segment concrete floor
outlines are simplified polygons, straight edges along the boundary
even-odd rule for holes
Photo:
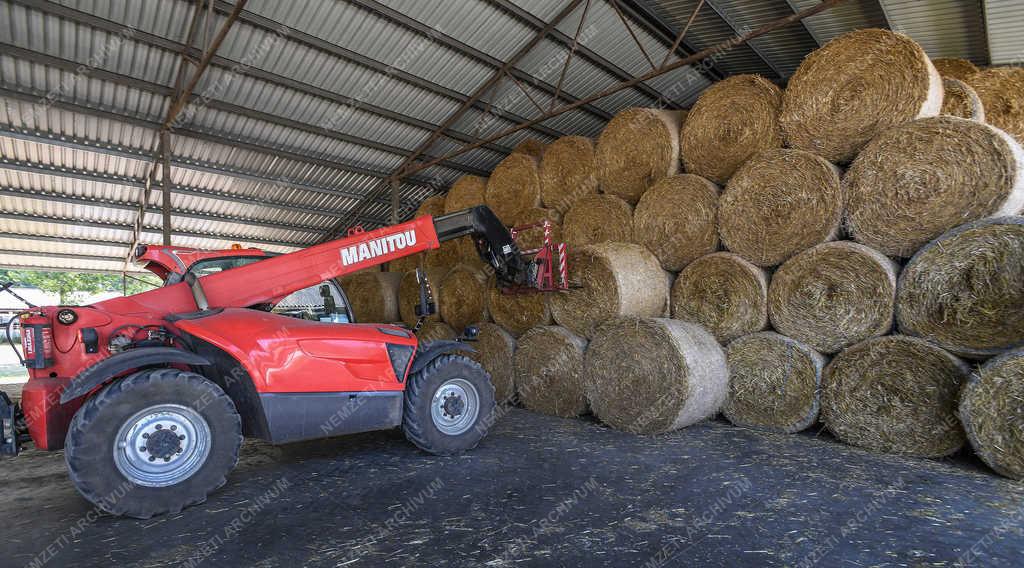
[[[956,566],[1020,566],[1024,557],[1024,485],[995,476],[967,455],[939,462],[870,454],[812,433],[790,436],[757,433],[713,421],[660,437],[637,437],[608,429],[589,420],[560,420],[514,409],[473,453],[440,459],[419,452],[394,431],[275,448],[261,443],[246,443],[239,468],[208,502],[176,515],[141,521],[100,516],[78,496],[65,475],[62,455],[31,451],[0,464],[1,565],[160,566],[646,566]]]

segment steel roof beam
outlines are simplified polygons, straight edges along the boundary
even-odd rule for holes
[[[241,139],[233,139],[190,129],[178,129],[176,134],[183,136],[230,147],[240,148],[311,166],[315,166],[382,179],[388,175],[378,171],[307,156],[294,151],[269,147]],[[48,106],[118,121],[147,129],[156,130],[160,127],[156,122],[84,106],[61,99],[48,101]],[[45,95],[37,93],[27,93],[0,87],[0,96],[21,100],[38,105]],[[430,189],[436,193],[436,178],[411,177],[406,179],[410,184]],[[265,181],[274,181],[268,177]]]
[[[119,223],[99,221],[88,221],[51,217],[45,217],[20,213],[0,212],[0,219],[46,223],[124,231],[130,234],[133,227],[131,223]],[[178,236],[191,237],[227,241],[240,241],[265,244],[293,248],[303,248],[309,246],[309,243],[292,241],[284,241],[266,238],[224,234],[203,233],[174,229],[171,235]],[[157,226],[145,226],[142,231],[158,235],[162,234],[162,228]]]
[[[776,75],[779,79],[785,79],[786,77],[781,71],[763,52],[752,40],[746,44],[762,62],[766,64]],[[726,24],[733,35],[738,36],[743,33],[734,23],[730,17],[715,6],[711,0],[705,0],[705,4],[711,9],[720,20]]]
[[[576,47],[577,52],[596,66],[620,81],[631,79],[633,74],[625,70],[580,43]],[[502,10],[536,30],[543,28],[546,22],[509,0],[488,0]],[[637,88],[656,101],[663,101],[675,108],[675,103],[658,90],[644,83],[639,83]],[[570,47],[573,43],[573,39],[556,28],[550,33],[550,37],[565,46]]]
[[[243,11],[239,19],[244,23],[270,32],[286,35],[288,39],[339,58],[362,66],[439,95],[461,102],[467,101],[468,97],[464,94],[409,73],[309,34],[274,21],[249,11]],[[514,113],[495,108],[490,108],[487,104],[477,101],[473,106],[485,114],[493,114],[509,122],[518,123],[527,119]],[[534,125],[533,130],[555,139],[566,134],[542,125]],[[214,5],[216,10],[222,13],[228,12],[231,5],[223,0],[215,0]]]
[[[6,255],[23,256],[43,258],[76,259],[105,261],[116,262],[123,262],[123,257],[113,257],[105,255],[62,253],[6,249],[0,251],[0,255]]]
[[[408,115],[302,82],[249,65],[232,60],[215,54],[211,60],[211,65],[240,74],[245,75],[315,97],[331,101],[337,104],[358,109],[429,131],[434,130],[438,125]],[[57,5],[41,0],[10,0],[12,1],[62,18],[73,22],[116,34],[124,30],[125,26],[103,18],[62,5]],[[169,39],[139,30],[135,30],[130,41],[176,53],[184,52],[195,58],[200,54],[199,50]],[[451,139],[462,142],[472,142],[475,138],[463,133],[447,129],[444,134]],[[511,148],[498,144],[491,144],[484,147],[489,150],[504,154],[511,152]]]
[[[345,0],[359,6],[391,22],[415,31],[426,36],[459,53],[494,68],[500,68],[504,67],[504,62],[414,19],[403,13],[373,0]],[[555,86],[549,83],[516,68],[512,67],[507,70],[512,76],[550,95],[556,95],[567,103],[574,103],[580,99],[564,91],[558,92]],[[579,108],[606,122],[612,118],[611,114],[591,104],[583,104]]]
[[[208,99],[204,101],[197,95],[192,95],[190,101],[202,101],[202,106],[283,127],[289,128],[355,145],[369,148],[401,157],[406,157],[411,154],[410,150],[342,133],[337,131],[324,129],[298,121],[222,101]],[[174,88],[100,69],[91,69],[88,75],[93,78],[171,98],[175,95]],[[13,57],[74,73],[81,67],[82,63],[65,59],[0,42],[0,49]],[[487,176],[489,172],[481,169],[451,161],[443,161],[443,167],[476,175]],[[189,131],[180,127],[174,127],[170,130],[175,133]]]
[[[151,157],[143,149],[105,143],[52,133],[35,132],[25,129],[17,129],[9,125],[0,124],[0,137],[8,137],[35,143],[51,145],[89,152],[110,155],[127,159],[145,161]],[[188,158],[180,158],[172,157],[171,162],[177,168],[248,180],[259,183],[268,183],[282,187],[292,188],[313,193],[356,200],[362,198],[363,194],[325,187],[305,184],[284,179],[277,179],[257,172],[238,169],[222,164],[210,162],[201,162]],[[286,202],[252,199],[204,188],[178,186],[185,192],[191,191],[200,192],[216,198],[246,202],[261,205],[267,204],[292,209],[303,210],[303,205]],[[345,212],[320,209],[310,209],[309,212],[332,217],[343,217]],[[365,221],[380,222],[384,220],[376,217],[361,217]],[[415,207],[416,202],[403,198],[403,205]],[[96,174],[103,177],[110,174]],[[387,203],[384,199],[377,203]]]
[[[0,235],[0,238],[8,238],[16,240],[21,240],[45,242],[50,242],[85,245],[90,246],[121,247],[129,247],[131,243],[127,241],[115,241],[96,239],[89,239],[59,236],[16,233],[8,232]]]
[[[667,48],[671,47],[679,32],[673,28],[655,13],[642,3],[636,0],[618,0],[620,8],[630,17],[637,22],[649,33],[660,39]],[[702,64],[692,68],[712,82],[724,79],[727,75],[723,72],[712,62],[707,65]],[[676,55],[682,58],[688,57],[698,52],[692,43],[684,40],[677,48]]]
[[[92,206],[118,210],[133,211],[138,210],[138,204],[53,193],[8,186],[0,186],[0,190],[8,194],[24,198],[50,202],[65,203],[82,206]],[[324,228],[298,224],[289,224],[235,216],[231,215],[219,215],[185,210],[178,208],[171,208],[171,214],[176,217],[231,223],[263,228],[319,234]],[[149,203],[144,211],[148,214],[160,214],[162,209]]]

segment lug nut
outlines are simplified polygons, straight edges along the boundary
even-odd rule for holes
[[[150,462],[151,462],[155,461],[156,457],[155,456],[151,456],[148,458]]]
[[[145,446],[143,446],[139,448],[139,451],[143,452],[147,451],[147,447]]]
[[[162,425],[161,424],[157,424],[155,427],[155,429],[159,430],[162,429]]]
[[[142,438],[147,439],[150,437],[149,433],[143,433],[142,436]]]
[[[170,428],[171,431],[173,431],[177,430],[177,426],[175,425],[171,425]]]

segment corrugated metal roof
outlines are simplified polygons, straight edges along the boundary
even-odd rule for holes
[[[988,44],[992,65],[1021,65],[1024,61],[1024,12],[1020,0],[984,0],[985,20],[987,24],[987,34]]]
[[[917,0],[882,0],[881,4],[888,19],[890,28],[908,35],[918,42],[932,58],[947,57],[963,58],[982,65],[989,63],[983,11],[980,2],[965,2],[961,0],[931,0],[924,2]],[[1018,11],[1024,9],[1018,1]]]
[[[172,226],[175,245],[218,249],[236,242],[284,252],[319,240],[368,194],[386,188],[387,177],[508,60],[567,5],[567,0],[461,0],[455,3],[414,0],[250,0],[195,90],[203,104],[192,103],[172,136]],[[133,238],[132,229],[155,152],[156,129],[166,113],[195,5],[191,0],[0,0],[0,265],[119,270]],[[808,52],[837,35],[855,28],[892,25],[921,42],[932,56],[966,57],[976,62],[1012,63],[1020,60],[1024,7],[1008,0],[985,1],[988,42],[980,4],[954,1],[848,0],[839,7],[714,57],[712,73],[685,67],[548,120],[418,173],[400,184],[400,215],[409,216],[421,202],[469,171],[486,174],[516,144],[530,137],[550,141],[562,134],[598,135],[606,117],[626,107],[660,104],[689,107],[715,76],[755,72],[783,82]],[[652,61],[660,63],[697,0],[616,0],[631,26],[624,25],[611,0],[591,0],[580,5],[513,67],[527,94],[506,76],[428,148],[424,159],[440,156],[538,115],[560,89],[562,102],[577,100],[650,70]],[[818,0],[710,0],[687,35],[686,49],[702,49],[810,5]],[[143,243],[160,241],[160,184],[156,184],[143,217]],[[387,222],[391,201],[384,196],[371,202],[358,221],[370,229]],[[216,16],[198,31],[199,45],[220,26],[232,4],[215,0]],[[564,62],[577,29],[581,29],[579,47],[561,81]]]

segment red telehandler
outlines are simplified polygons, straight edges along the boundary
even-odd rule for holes
[[[357,229],[346,237],[276,257],[257,249],[210,251],[139,245],[134,258],[164,279],[164,287],[85,306],[36,307],[20,315],[22,348],[29,375],[19,408],[0,392],[0,453],[14,455],[29,437],[40,450],[64,450],[70,477],[81,494],[108,513],[146,518],[203,502],[209,493],[224,484],[237,459],[243,435],[277,444],[401,426],[409,440],[427,452],[446,454],[474,448],[487,432],[495,402],[489,374],[462,353],[468,347],[457,341],[420,342],[409,328],[384,324],[355,324],[337,277],[441,246],[441,242],[460,237],[472,237],[483,260],[493,269],[497,285],[511,292],[543,292],[565,287],[564,244],[521,253],[513,234],[484,206],[433,218],[425,216],[397,225],[364,232]],[[434,313],[430,289],[422,273],[418,315]]]

